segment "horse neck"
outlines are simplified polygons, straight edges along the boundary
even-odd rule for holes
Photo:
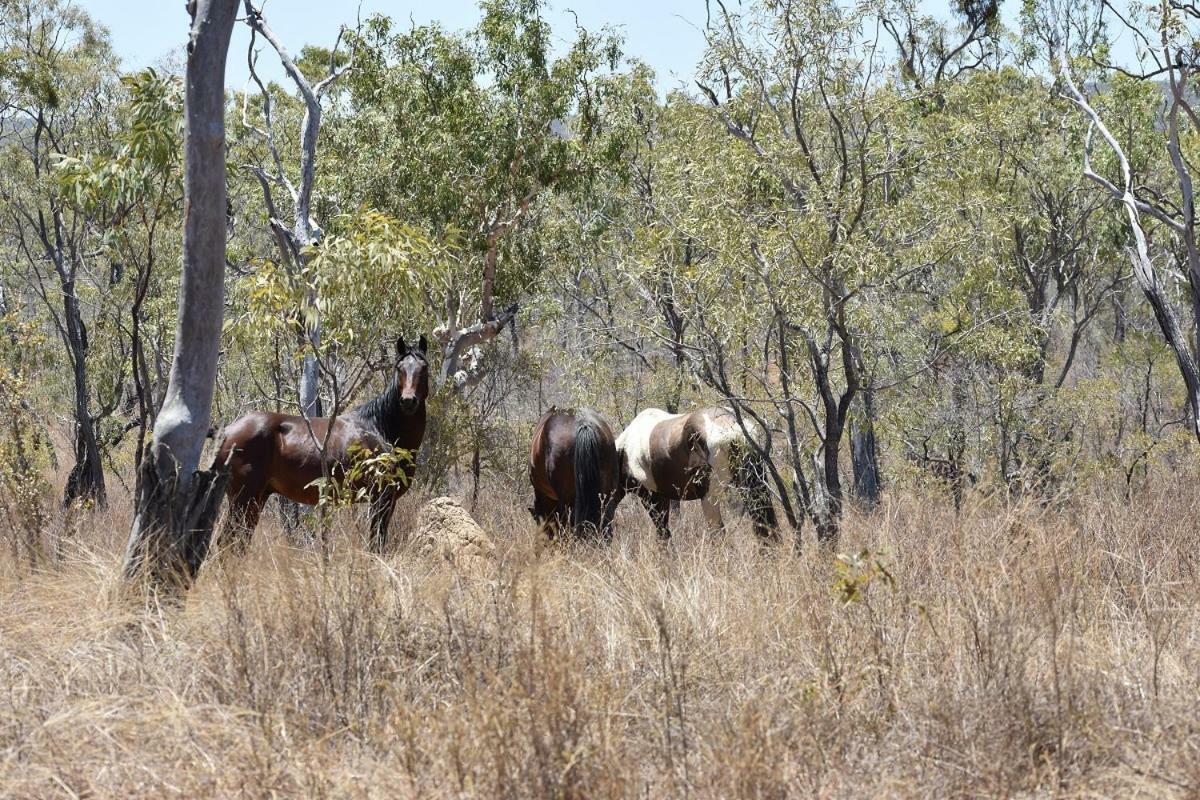
[[[415,449],[422,440],[427,421],[425,401],[421,401],[416,411],[411,414],[404,414],[400,407],[400,387],[398,382],[393,382],[389,388],[379,396],[363,406],[361,415],[367,418],[378,430],[381,435],[394,446],[406,449]]]
[[[396,418],[395,429],[388,431],[386,435],[393,446],[408,450],[415,450],[420,447],[426,427],[427,419],[426,402],[422,400],[415,411],[410,415],[399,414]]]

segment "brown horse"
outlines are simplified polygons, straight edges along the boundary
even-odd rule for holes
[[[640,413],[620,435],[616,443],[626,489],[637,494],[651,515],[661,538],[670,538],[669,518],[671,501],[700,500],[706,520],[717,531],[724,527],[717,501],[729,487],[736,488],[741,497],[741,506],[753,521],[755,531],[762,540],[774,541],[778,536],[776,519],[761,457],[751,445],[733,412],[723,408],[706,408],[683,414],[674,414],[658,409],[648,409]]]
[[[363,488],[370,503],[371,549],[382,551],[396,500],[407,491],[415,472],[415,458],[426,429],[426,401],[429,391],[429,367],[426,355],[427,342],[423,335],[414,349],[401,338],[397,339],[395,373],[390,387],[377,397],[335,418],[312,418],[268,412],[251,412],[229,425],[215,463],[230,465],[232,474],[227,493],[230,505],[226,530],[234,535],[233,546],[245,548],[268,498],[274,493],[303,504],[315,505],[319,499],[318,481],[327,476],[341,481],[357,458],[387,452],[404,451],[410,456],[394,480],[370,481],[370,486],[343,486],[352,491]]]
[[[557,528],[569,525],[580,538],[597,533],[611,540],[613,512],[620,498],[619,468],[612,429],[601,417],[587,409],[575,412],[551,408],[538,422],[533,433],[530,456],[530,478],[534,491],[534,504],[529,510],[546,532],[552,535]]]

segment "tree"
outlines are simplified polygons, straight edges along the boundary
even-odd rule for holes
[[[253,79],[260,91],[262,128],[252,125],[243,105],[243,124],[257,135],[265,145],[271,166],[248,165],[260,181],[269,223],[277,243],[281,262],[293,271],[301,270],[309,256],[308,248],[320,241],[322,229],[313,215],[313,196],[317,171],[317,158],[324,99],[339,77],[353,67],[353,54],[346,61],[340,61],[338,49],[344,29],[330,54],[327,74],[315,83],[309,80],[267,23],[260,10],[249,0],[244,0],[246,23],[252,31],[248,61]],[[277,142],[272,95],[256,73],[257,54],[254,48],[257,36],[262,36],[276,52],[286,73],[297,89],[304,109],[300,123],[298,180],[294,182],[289,178]],[[321,315],[314,313],[306,316],[303,327],[304,358],[299,387],[300,413],[307,417],[321,416],[320,390],[320,372],[317,353],[321,348]],[[283,190],[291,204],[291,225],[285,223],[278,212],[272,186]],[[309,297],[309,305],[314,307],[316,298]]]
[[[171,371],[165,400],[155,425],[153,438],[138,476],[137,506],[124,561],[126,578],[147,577],[157,582],[190,582],[204,559],[228,474],[220,465],[205,471],[198,470],[201,452],[208,432],[222,329],[226,237],[225,112],[224,80],[226,57],[238,0],[196,0],[189,7],[192,17],[185,82],[185,134],[183,271],[179,300],[179,319]]]
[[[1083,174],[1121,204],[1134,243],[1127,251],[1135,279],[1152,310],[1160,331],[1174,355],[1184,386],[1193,435],[1200,441],[1200,245],[1197,241],[1194,190],[1189,139],[1200,127],[1188,85],[1196,69],[1193,59],[1197,10],[1191,3],[1162,4],[1154,18],[1156,29],[1152,39],[1121,17],[1122,23],[1130,26],[1157,67],[1139,79],[1167,76],[1164,146],[1174,175],[1174,184],[1161,193],[1150,193],[1137,184],[1127,149],[1110,129],[1092,101],[1079,88],[1073,74],[1075,68],[1068,46],[1068,33],[1077,22],[1060,9],[1053,59],[1067,97],[1076,105],[1089,123],[1084,146]],[[1190,291],[1188,332],[1181,324],[1165,271],[1155,265],[1152,250],[1156,245],[1146,225],[1147,218],[1157,223],[1171,246],[1158,246],[1184,276]],[[1109,178],[1092,166],[1092,146],[1097,134],[1116,160],[1115,178]],[[1100,4],[1102,14],[1109,4]]]
[[[89,215],[76,209],[54,177],[52,166],[60,154],[76,153],[96,145],[107,136],[105,108],[112,88],[111,51],[102,33],[84,12],[58,0],[6,4],[0,10],[0,48],[4,55],[0,71],[6,163],[0,192],[14,247],[26,270],[26,284],[44,307],[66,351],[71,371],[75,461],[66,483],[64,503],[82,500],[105,505],[106,490],[98,423],[107,414],[95,412],[88,366],[89,344],[87,314],[81,299],[82,283],[89,279],[87,247],[92,231]]]
[[[396,33],[390,20],[377,16],[366,23],[354,71],[345,83],[348,101],[328,124],[333,140],[329,155],[340,180],[334,194],[378,209],[402,220],[417,222],[462,248],[457,270],[426,286],[427,307],[439,323],[434,335],[443,348],[439,383],[460,392],[481,381],[487,367],[481,347],[498,336],[516,316],[516,301],[531,287],[537,268],[533,248],[522,247],[517,235],[528,227],[541,199],[549,193],[567,191],[586,180],[606,156],[596,127],[604,98],[595,75],[606,67],[615,68],[619,54],[615,40],[580,31],[565,56],[551,58],[551,31],[539,0],[485,0],[480,26],[462,38],[434,26]]]
[[[857,42],[866,11],[828,3],[799,0],[777,4],[755,4],[737,15],[722,4],[710,28],[704,76],[698,84],[715,117],[739,152],[737,184],[725,188],[742,201],[740,232],[732,220],[716,232],[695,237],[723,260],[736,258],[739,273],[756,282],[760,305],[742,310],[751,327],[742,332],[699,316],[706,329],[699,365],[701,377],[750,419],[764,423],[737,371],[747,348],[731,352],[731,335],[772,353],[755,378],[754,393],[764,395],[783,420],[791,476],[777,473],[776,481],[788,520],[799,521],[794,505],[815,522],[819,540],[834,541],[845,494],[840,473],[841,450],[856,398],[874,383],[869,299],[884,289],[900,264],[893,234],[879,210],[887,179],[902,166],[894,154],[889,123],[906,101],[878,84],[874,71],[876,46]],[[800,428],[809,422],[817,440],[814,453]],[[868,438],[874,421],[863,414],[861,424]],[[794,504],[782,490],[789,481],[796,489]],[[857,450],[870,459],[876,450],[868,445]]]
[[[181,140],[182,126],[182,93],[178,80],[149,69],[121,78],[125,96],[117,117],[117,132],[93,151],[75,156],[61,154],[55,164],[57,179],[75,210],[94,219],[99,252],[107,263],[109,297],[104,301],[128,312],[128,325],[117,322],[107,337],[117,342],[122,363],[102,365],[107,373],[132,376],[136,414],[117,428],[104,444],[113,448],[128,429],[139,429],[135,463],[139,465],[147,428],[153,425],[165,386],[160,352],[167,335],[163,300],[168,280],[178,277],[175,270],[162,271],[160,263],[176,243],[166,229],[179,218],[182,202]],[[121,379],[110,393],[114,403],[125,398]],[[154,319],[146,317],[150,306]]]

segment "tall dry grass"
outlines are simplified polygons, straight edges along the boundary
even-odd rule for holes
[[[1162,484],[1134,502],[1097,492],[1052,509],[976,499],[958,519],[945,499],[893,496],[876,515],[849,519],[839,549],[856,556],[761,551],[743,525],[720,540],[704,536],[690,511],[670,547],[659,547],[641,510],[627,503],[612,548],[540,546],[517,497],[485,494],[479,517],[500,544],[498,560],[479,574],[458,574],[450,564],[406,550],[382,561],[363,553],[352,536],[334,535],[327,552],[290,547],[276,526],[266,525],[246,561],[211,563],[184,604],[147,611],[123,605],[113,587],[129,509],[120,508],[60,527],[73,533],[56,558],[34,567],[6,546],[0,556],[0,794],[17,797],[88,796],[536,797],[1195,796],[1200,790],[1200,581],[1196,576],[1200,495],[1175,496]]]

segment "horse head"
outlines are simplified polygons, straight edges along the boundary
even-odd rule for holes
[[[397,356],[395,382],[398,391],[400,410],[406,414],[412,414],[425,403],[429,393],[429,364],[426,356],[427,348],[426,336],[422,335],[415,347],[407,344],[402,336],[397,339],[396,346]]]

